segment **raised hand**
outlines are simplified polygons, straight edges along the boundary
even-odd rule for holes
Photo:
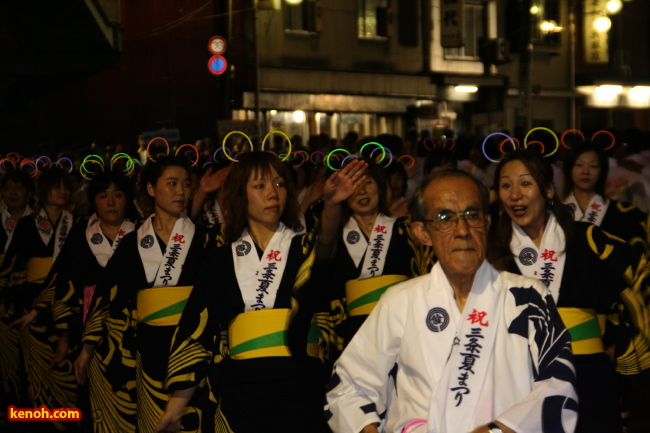
[[[363,173],[368,166],[367,162],[357,159],[355,159],[338,171],[329,177],[326,182],[323,191],[324,195],[324,199],[332,204],[338,204],[346,200],[353,195],[358,186],[367,178]]]
[[[306,214],[310,206],[318,200],[323,196],[323,191],[325,184],[326,179],[322,179],[313,183],[306,187],[306,191],[302,200],[300,204],[302,213]]]
[[[228,168],[225,168],[218,171],[214,171],[210,166],[202,176],[199,183],[199,190],[206,195],[212,192],[219,190],[223,186],[228,172]]]

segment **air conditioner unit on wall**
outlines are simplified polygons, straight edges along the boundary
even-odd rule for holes
[[[499,64],[508,63],[510,60],[510,49],[509,40],[502,38],[482,38],[479,42],[479,55],[483,62],[490,64]]]

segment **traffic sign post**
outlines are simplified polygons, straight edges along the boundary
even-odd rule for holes
[[[208,62],[208,71],[214,75],[221,75],[226,71],[227,67],[227,60],[223,56],[219,55],[213,55]]]
[[[209,50],[212,54],[217,55],[223,54],[226,50],[227,46],[227,42],[223,37],[219,36],[214,36],[209,40],[208,47]]]

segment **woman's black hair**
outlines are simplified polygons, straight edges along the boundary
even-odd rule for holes
[[[527,168],[541,192],[542,196],[546,196],[545,191],[554,186],[553,179],[554,172],[548,160],[541,155],[538,151],[531,149],[521,149],[505,155],[500,161],[494,173],[494,187],[497,193],[497,198],[500,189],[501,171],[507,163],[514,161],[519,161]],[[547,208],[553,212],[559,224],[565,235],[566,240],[565,245],[568,246],[572,243],[574,235],[574,224],[573,213],[571,209],[568,205],[563,204],[559,198],[557,190],[555,190],[553,197],[547,200]],[[495,231],[497,238],[495,244],[499,247],[509,249],[513,230],[510,218],[506,212],[502,212]]]
[[[404,184],[400,193],[399,197],[393,197],[393,199],[397,199],[401,197],[404,197],[408,188],[408,175],[406,170],[402,163],[398,161],[394,161],[394,162],[383,169],[385,173],[390,186],[390,176],[394,174],[400,175],[404,180]]]
[[[107,190],[110,185],[112,184],[125,195],[127,207],[126,212],[126,218],[134,221],[138,216],[137,210],[134,203],[134,194],[133,183],[125,172],[118,170],[111,171],[99,172],[89,181],[86,187],[86,196],[91,209],[95,210],[95,199],[97,195]]]
[[[457,159],[455,154],[452,150],[448,150],[443,148],[435,148],[430,152],[428,153],[425,159],[424,166],[424,176],[429,175],[434,168],[443,166],[447,164],[452,164],[453,169],[456,169],[458,164]]]
[[[70,177],[68,172],[60,167],[54,166],[55,167],[50,167],[41,172],[37,180],[37,197],[38,201],[37,205],[41,207],[47,202],[48,196],[51,190],[57,186],[62,185],[72,193],[72,186]]]
[[[0,188],[4,188],[9,180],[16,184],[21,185],[27,189],[30,193],[34,193],[35,189],[35,184],[33,178],[29,174],[22,170],[12,170],[5,172],[0,180]]]
[[[284,180],[287,193],[287,198],[284,211],[280,219],[289,229],[296,230],[301,226],[300,217],[300,207],[295,192],[295,184],[288,164],[284,163],[276,156],[270,153],[261,151],[244,152],[239,158],[239,162],[233,164],[228,174],[224,185],[225,195],[223,199],[225,226],[224,237],[227,242],[235,242],[241,235],[248,222],[248,198],[247,185],[251,175],[258,174],[270,176],[271,171],[274,170]]]
[[[186,158],[182,156],[167,155],[167,156],[158,157],[155,161],[149,160],[145,165],[140,175],[140,182],[145,188],[148,183],[155,185],[166,169],[173,166],[181,167],[187,171],[188,177],[192,174],[190,161]]]
[[[599,176],[595,185],[595,192],[605,199],[605,189],[609,168],[609,160],[603,148],[600,144],[589,141],[583,142],[574,144],[567,152],[564,159],[564,173],[565,177],[564,184],[564,198],[572,193],[575,186],[572,177],[572,171],[578,158],[583,154],[587,152],[593,151],[597,156],[600,172]]]
[[[124,193],[128,201],[132,203],[134,196],[131,181],[125,173],[121,171],[107,171],[98,173],[89,181],[87,188],[87,199],[93,207],[95,198],[98,194],[106,191],[111,184],[114,184],[116,188]]]

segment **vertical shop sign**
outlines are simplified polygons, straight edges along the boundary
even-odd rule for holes
[[[441,23],[441,46],[444,48],[454,48],[464,46],[464,22],[465,18],[464,9],[464,0],[441,0],[441,15],[440,19]]]
[[[600,64],[609,62],[608,35],[608,31],[600,32],[594,29],[594,21],[604,15],[603,11],[606,9],[606,0],[584,0],[584,19],[583,34],[585,58],[585,62],[589,64]]]

